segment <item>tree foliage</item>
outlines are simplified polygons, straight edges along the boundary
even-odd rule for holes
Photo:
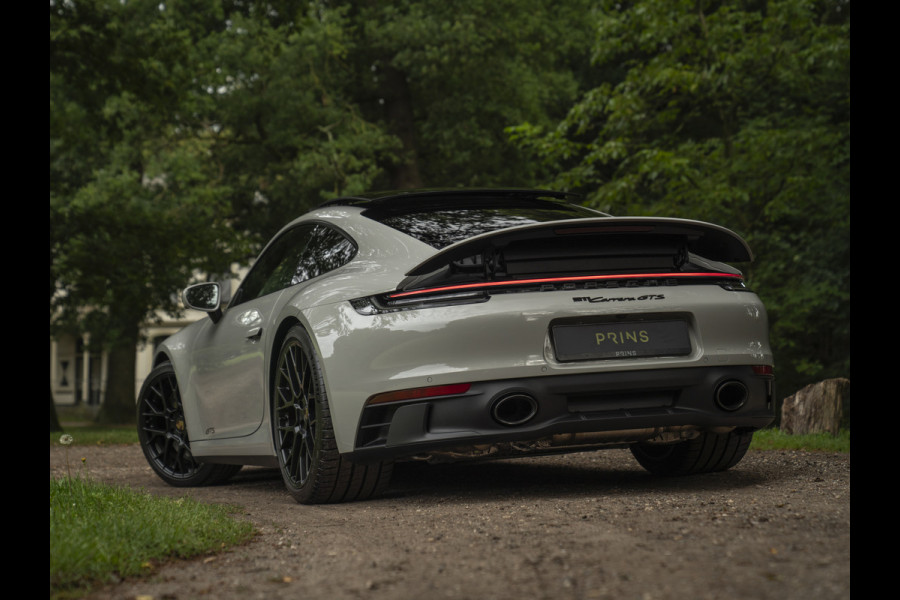
[[[369,189],[398,143],[376,123],[364,119],[353,94],[355,75],[347,57],[355,45],[344,10],[329,10],[303,2],[283,2],[275,8],[264,2],[235,7],[227,16],[224,29],[204,39],[204,49],[211,68],[203,80],[215,103],[209,122],[214,134],[213,159],[230,185],[230,202],[235,208],[239,226],[259,243],[269,238],[281,226],[329,197],[359,193]]]
[[[542,0],[470,0],[463,5],[439,0],[395,0],[384,2],[347,3],[357,7],[349,12],[361,40],[353,57],[358,74],[361,106],[372,119],[384,122],[390,132],[402,141],[403,154],[399,158],[399,168],[389,169],[391,188],[409,185],[450,186],[519,185],[535,176],[523,154],[506,139],[503,127],[529,120],[548,125],[561,116],[575,99],[580,83],[579,67],[587,63],[584,50],[590,39],[591,2],[572,0],[561,2]]]
[[[90,332],[92,342],[110,348],[109,382],[102,417],[112,421],[131,420],[134,412],[134,359],[140,324],[152,317],[157,308],[177,313],[179,309],[174,292],[199,272],[215,274],[227,272],[239,244],[228,225],[227,187],[208,159],[211,139],[201,119],[203,98],[182,59],[191,56],[196,40],[191,29],[176,23],[169,12],[148,3],[110,0],[51,3],[50,106],[50,293],[51,325]]]
[[[508,143],[504,127],[526,120],[547,124],[563,116],[579,90],[579,72],[572,66],[586,63],[583,50],[589,39],[588,1],[571,0],[561,3],[544,0],[468,0],[463,7],[437,0],[333,1],[313,3],[285,0],[281,2],[236,2],[225,10],[225,27],[204,41],[208,59],[215,67],[204,81],[214,93],[216,144],[212,154],[230,183],[241,226],[262,243],[289,219],[329,198],[376,189],[478,185],[526,185],[535,179],[521,150]]]
[[[823,377],[849,374],[849,144],[849,1],[772,0],[768,1],[639,0],[601,3],[592,61],[603,82],[586,93],[551,132],[526,122],[509,129],[512,139],[541,160],[552,186],[584,192],[592,205],[614,214],[654,214],[702,219],[722,224],[745,236],[755,251],[757,262],[746,266],[747,281],[759,292],[769,309],[780,380],[786,390]]]

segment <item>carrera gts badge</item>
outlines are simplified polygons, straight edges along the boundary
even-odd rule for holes
[[[573,302],[588,302],[592,303],[613,302],[623,302],[641,300],[661,300],[666,297],[662,294],[649,294],[636,297],[574,297]]]

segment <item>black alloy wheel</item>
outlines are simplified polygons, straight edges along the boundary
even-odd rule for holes
[[[155,472],[170,485],[181,487],[207,485],[224,481],[240,470],[241,465],[220,465],[201,463],[194,458],[191,452],[181,397],[175,373],[171,364],[167,362],[156,367],[146,379],[139,394],[137,408],[137,423],[139,440],[146,459]]]
[[[275,451],[286,487],[298,503],[311,504],[362,500],[379,494],[386,488],[392,473],[392,463],[375,462],[364,464],[357,464],[341,456],[338,451],[331,419],[322,367],[312,341],[303,326],[294,326],[286,335],[278,358],[273,385],[271,421]]]
[[[318,390],[315,382],[311,360],[300,339],[292,337],[286,341],[279,358],[276,374],[273,418],[276,447],[282,472],[289,489],[299,489],[308,483],[316,455],[317,415],[317,400]]]

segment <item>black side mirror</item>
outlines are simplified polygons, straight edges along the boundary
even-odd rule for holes
[[[221,304],[221,291],[220,284],[216,282],[208,282],[206,283],[201,283],[190,286],[184,290],[182,296],[185,306],[192,309],[207,312],[214,323],[218,322],[222,315]]]

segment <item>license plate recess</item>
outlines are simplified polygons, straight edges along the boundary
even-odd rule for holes
[[[687,322],[677,320],[665,320],[568,324],[559,324],[551,326],[551,333],[557,360],[563,362],[589,360],[641,357],[682,356],[691,353],[691,347]]]

